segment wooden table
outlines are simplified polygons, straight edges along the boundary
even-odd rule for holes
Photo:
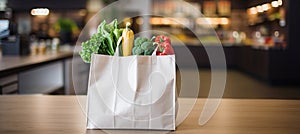
[[[300,100],[283,100],[231,99],[223,99],[221,105],[216,113],[207,124],[203,126],[199,126],[197,122],[205,100],[199,98],[193,110],[185,121],[174,131],[169,133],[177,133],[230,134],[240,134],[249,133],[260,134],[264,133],[281,134],[289,134],[294,133],[296,134],[300,132]],[[105,133],[104,131],[98,130],[85,130],[86,119],[78,102],[76,96],[0,96],[0,133],[3,134],[17,133],[34,134],[50,133],[77,134],[88,133],[92,134]],[[165,131],[149,131],[117,130],[106,131],[106,132],[113,133],[165,133]],[[85,96],[80,96],[81,99],[85,99]]]

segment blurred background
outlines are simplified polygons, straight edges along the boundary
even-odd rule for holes
[[[163,31],[169,33],[177,57],[176,62],[184,67],[181,71],[189,74],[200,73],[200,88],[199,97],[207,97],[209,91],[211,79],[210,63],[205,49],[213,50],[218,48],[220,41],[224,51],[227,67],[227,79],[224,97],[229,98],[267,98],[290,99],[300,99],[300,57],[299,53],[300,47],[298,41],[300,17],[294,14],[300,11],[300,2],[293,0],[182,0],[175,1],[171,0],[124,0],[117,3],[121,5],[118,9],[113,9],[104,16],[99,16],[113,20],[112,16],[125,16],[124,20],[119,20],[121,27],[127,22],[131,22],[133,31],[137,33],[149,30]],[[78,94],[86,94],[89,70],[89,64],[83,63],[77,53],[78,46],[95,32],[98,25],[97,21],[90,21],[97,12],[116,0],[9,0],[8,0],[0,0],[0,94],[4,95],[15,94],[40,94],[67,95]],[[191,69],[194,63],[188,56],[181,52],[187,48],[193,56],[198,69]],[[90,35],[80,35],[83,29]],[[179,92],[181,80],[177,80]],[[149,14],[132,17],[131,16],[137,14]],[[88,22],[90,27],[83,28]],[[181,72],[177,72],[178,78]],[[188,80],[189,83],[195,80]],[[143,36],[153,36],[147,34]],[[73,58],[73,49],[75,52]]]

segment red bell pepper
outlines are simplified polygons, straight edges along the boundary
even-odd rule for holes
[[[171,45],[171,41],[169,37],[162,35],[160,35],[155,38],[155,42],[158,43],[159,47],[158,45],[158,51],[157,49],[156,55],[170,55],[174,54],[174,51]]]

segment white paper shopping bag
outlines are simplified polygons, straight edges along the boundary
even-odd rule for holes
[[[119,57],[118,55],[112,56],[93,54],[90,69],[87,103],[87,129],[146,129],[169,130],[175,130],[175,84],[176,78],[175,59],[175,55],[158,56],[154,55],[150,56],[135,56]]]

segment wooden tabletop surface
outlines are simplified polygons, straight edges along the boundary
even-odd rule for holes
[[[192,111],[184,122],[178,126],[176,131],[172,131],[169,133],[220,134],[242,134],[247,133],[260,134],[266,133],[279,134],[298,134],[300,131],[300,100],[280,100],[248,99],[223,99],[219,109],[207,124],[203,126],[198,126],[198,119],[204,103],[206,99],[198,99],[196,104]],[[108,131],[98,130],[85,130],[86,118],[79,104],[76,96],[32,96],[0,96],[0,133],[3,134],[17,133],[28,134],[56,133],[71,134],[76,134],[89,133],[91,134],[106,133],[166,133],[166,131],[157,131],[113,130]],[[85,99],[85,96],[80,96],[81,101]]]

